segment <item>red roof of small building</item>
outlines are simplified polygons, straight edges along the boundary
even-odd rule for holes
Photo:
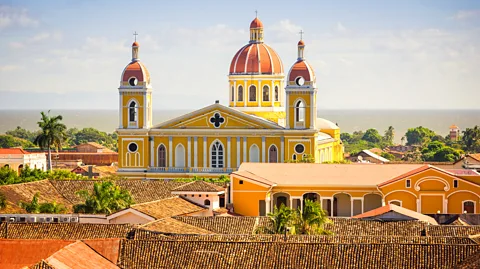
[[[251,29],[258,28],[263,28],[263,24],[258,18],[257,16],[251,23],[250,26]]]
[[[0,154],[32,154],[20,148],[0,148]]]

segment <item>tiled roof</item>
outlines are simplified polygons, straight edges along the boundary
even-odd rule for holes
[[[480,251],[477,251],[477,252],[466,259],[456,266],[455,269],[476,269],[480,268]]]
[[[478,161],[480,161],[480,153],[477,153],[473,154],[468,154],[468,156]]]
[[[34,265],[29,267],[31,269],[55,269],[55,268],[51,266],[46,262],[43,260]]]
[[[257,226],[267,226],[271,223],[269,218],[265,217],[245,217],[223,216],[212,217],[206,216],[180,216],[173,219],[175,219],[188,224],[194,226],[216,233],[221,234],[253,234]]]
[[[205,208],[188,201],[182,198],[178,197],[173,197],[164,199],[150,202],[132,205],[131,208],[141,212],[154,218],[159,219],[167,217],[189,214],[201,211],[206,210]]]
[[[460,237],[473,235],[478,234],[480,234],[480,225],[470,226],[462,226],[446,225],[443,225],[439,226],[430,226],[426,227],[426,235],[431,236],[455,236]]]
[[[171,218],[165,218],[147,223],[141,226],[142,229],[156,232],[160,232],[170,234],[170,233],[177,234],[213,234],[214,232],[201,228],[197,226],[188,224],[184,222]],[[135,230],[135,238],[140,237],[141,240],[143,232],[140,230]]]
[[[451,268],[463,261],[480,250],[480,246],[472,245],[448,245],[442,244],[434,245],[412,244],[335,244],[313,243],[292,243],[274,242],[267,244],[260,242],[170,241],[130,240],[122,240],[120,257],[118,265],[123,268],[259,268],[379,268],[379,264],[383,268]]]
[[[98,143],[94,142],[88,142],[86,143],[85,143],[75,146],[75,148],[79,146],[88,145],[92,146],[98,149],[102,149],[106,147]]]
[[[84,243],[101,255],[112,262],[114,264],[116,264],[118,260],[119,249],[120,245],[120,239],[112,238],[114,239],[90,239],[82,240],[83,244]]]
[[[353,218],[359,219],[372,218],[381,218],[381,215],[383,215],[390,212],[394,212],[410,218],[426,222],[433,225],[438,225],[437,221],[433,218],[431,217],[396,205],[390,204],[374,209],[364,213],[354,216]]]
[[[130,191],[135,203],[143,203],[163,199],[175,196],[170,193],[173,188],[186,184],[183,182],[178,182],[158,180],[116,180],[115,183],[122,188]],[[75,193],[80,190],[86,189],[92,192],[94,183],[100,181],[96,180],[70,180],[66,181],[62,180],[51,180],[52,185],[57,189],[57,191],[74,204],[84,202]]]
[[[193,181],[180,186],[173,189],[172,191],[181,192],[218,192],[225,191],[225,188],[219,186],[211,183],[206,182],[202,180],[196,180],[198,181]]]
[[[6,154],[4,155],[17,154],[32,154],[20,148],[0,148],[0,155]]]
[[[126,224],[100,224],[78,223],[8,223],[5,227],[6,232],[3,233],[6,234],[5,238],[10,239],[53,239],[76,240],[86,239],[107,238],[127,238],[134,225]]]
[[[19,205],[19,201],[30,202],[34,196],[38,191],[39,195],[39,203],[47,202],[51,202],[55,201],[60,204],[64,204],[67,208],[67,212],[72,212],[72,204],[59,193],[58,193],[49,180],[43,180],[39,181],[18,184],[6,185],[0,186],[0,192],[4,194],[7,198],[8,206],[4,209],[0,211],[2,213],[26,213]]]

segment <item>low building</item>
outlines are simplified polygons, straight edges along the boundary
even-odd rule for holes
[[[295,209],[302,209],[305,199],[316,201],[327,211],[329,216],[338,216],[349,217],[369,211],[387,204],[394,204],[423,214],[446,213],[452,214],[469,213],[480,213],[480,175],[460,175],[429,165],[399,164],[344,164],[340,165],[330,164],[275,164],[243,163],[239,170],[231,174],[231,196],[235,213],[248,216],[263,216],[282,204]]]
[[[21,169],[27,166],[31,168],[39,169],[46,172],[47,165],[46,158],[45,154],[39,153],[31,153],[24,150],[20,148],[0,148],[0,167],[9,167],[19,173]]]
[[[362,150],[362,151],[356,154],[349,157],[349,160],[352,162],[359,162],[378,163],[385,163],[389,162],[389,160],[376,154],[369,150]]]
[[[95,142],[88,142],[76,146],[73,148],[75,148],[77,152],[84,152],[97,153],[101,153],[114,152],[106,147]]]

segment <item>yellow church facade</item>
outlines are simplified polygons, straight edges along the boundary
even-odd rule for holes
[[[230,100],[227,107],[216,102],[211,105],[156,125],[152,122],[152,95],[154,91],[150,79],[150,74],[139,58],[139,44],[135,41],[132,45],[132,60],[123,71],[119,91],[119,112],[118,147],[119,151],[118,174],[131,178],[170,178],[195,176],[214,177],[236,171],[243,162],[264,163],[280,163],[312,158],[317,163],[343,160],[343,146],[340,139],[340,129],[330,121],[317,117],[317,97],[316,78],[312,69],[303,56],[304,42],[298,42],[298,58],[291,68],[289,73],[285,76],[282,63],[277,53],[263,42],[263,23],[256,17],[250,26],[250,41],[235,54],[230,66],[228,87]]]

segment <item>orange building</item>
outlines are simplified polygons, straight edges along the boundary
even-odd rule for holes
[[[250,216],[265,215],[282,204],[297,209],[302,209],[305,198],[319,202],[323,209],[327,211],[329,216],[338,216],[351,217],[388,204],[394,204],[423,214],[446,213],[450,214],[471,213],[480,213],[480,174],[475,172],[458,174],[455,170],[448,171],[429,165],[397,164],[342,164],[338,165],[330,164],[295,164],[287,163],[281,164],[243,163],[238,171],[231,173],[231,197],[235,213]]]

